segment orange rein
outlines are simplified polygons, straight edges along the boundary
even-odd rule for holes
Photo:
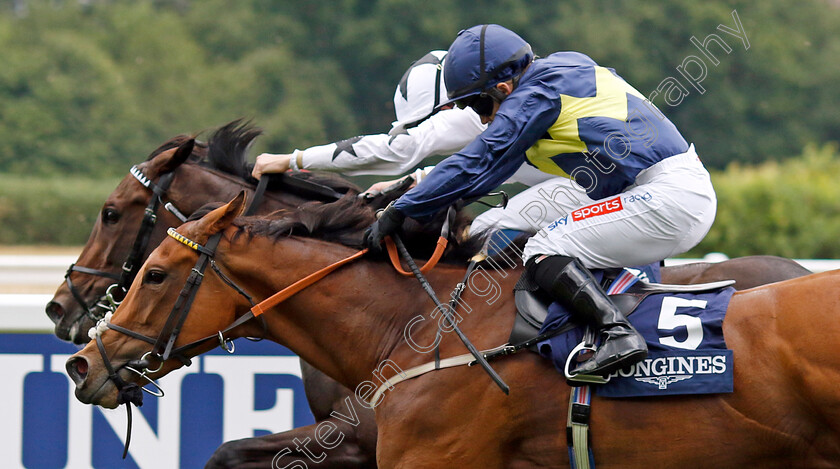
[[[442,236],[438,240],[435,250],[431,258],[419,269],[421,273],[426,273],[435,267],[435,266],[441,258],[449,240]],[[395,243],[389,235],[385,239],[387,250],[392,264],[397,272],[404,276],[412,276],[415,275],[402,269],[401,264]]]
[[[338,268],[359,258],[369,251],[364,249],[344,259],[334,263],[300,280],[287,287],[263,301],[253,306],[251,310],[256,317],[264,313],[266,309],[269,309],[284,301],[302,290],[310,286]]]
[[[286,300],[297,293],[315,283],[342,266],[358,259],[368,252],[368,249],[364,249],[346,258],[336,262],[296,282],[280,291],[263,301],[251,307],[251,311],[256,317],[262,314],[267,310]],[[447,244],[446,238],[440,237],[433,255],[420,270],[424,273],[432,269],[440,259]],[[409,272],[405,272],[401,267],[395,244],[390,237],[386,237],[386,244],[391,262],[399,273],[405,276],[412,276],[413,274]]]

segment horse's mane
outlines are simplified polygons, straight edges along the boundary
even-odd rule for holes
[[[209,167],[238,177],[252,184],[257,184],[257,180],[251,176],[253,164],[246,161],[248,149],[255,139],[263,133],[262,129],[256,127],[249,121],[240,118],[225,125],[216,130],[209,138],[207,155],[203,164]],[[301,172],[294,174],[294,177],[316,183],[344,193],[349,190],[360,191],[357,186],[336,175],[327,173]],[[282,190],[279,185],[269,184],[268,190]]]
[[[206,143],[197,140],[192,154],[187,163],[196,164],[234,176],[250,184],[257,184],[257,180],[250,175],[254,164],[247,162],[247,152],[253,142],[263,131],[248,120],[240,118],[226,124],[213,132]],[[296,173],[293,177],[325,186],[338,192],[345,193],[351,190],[359,192],[359,187],[337,175],[326,173],[302,172]],[[193,135],[182,134],[172,138],[161,145],[148,156],[147,161],[163,152],[177,147],[189,140],[195,138],[203,132]],[[271,184],[266,189],[270,191],[289,191],[287,187],[281,186],[281,182],[272,180]]]
[[[309,202],[293,210],[284,210],[267,217],[248,217],[239,219],[233,223],[240,228],[240,232],[253,236],[265,236],[275,240],[292,235],[321,239],[357,248],[362,248],[364,230],[375,221],[374,210],[399,197],[400,193],[394,193],[366,202],[356,197],[357,187],[338,176],[313,173],[297,173],[296,176],[348,194],[336,202]],[[246,162],[246,151],[263,130],[253,126],[249,120],[237,119],[217,129],[210,137],[207,144],[197,142],[193,154],[198,164],[233,175],[253,184],[258,181],[250,176],[253,165]],[[474,233],[467,237],[463,236],[472,219],[460,209],[450,230],[449,242],[443,260],[447,262],[465,262],[479,252],[485,243],[486,233]],[[411,254],[419,258],[428,258],[434,250],[446,214],[442,213],[431,221],[422,224],[409,218],[404,225],[402,239]],[[170,140],[154,151],[152,156],[178,146],[192,136],[181,135]],[[199,218],[220,204],[212,204],[196,211],[190,219]],[[518,240],[515,244],[521,247],[523,240]]]
[[[258,236],[267,237],[276,241],[291,235],[314,238],[337,243],[356,248],[362,248],[364,230],[375,221],[374,209],[362,200],[352,195],[348,195],[337,201],[329,203],[309,202],[294,210],[280,211],[270,217],[242,217],[233,222],[239,230],[249,236]],[[427,258],[432,254],[439,236],[445,213],[429,222],[420,223],[408,218],[404,225],[402,238],[409,252],[419,258]],[[450,230],[451,235],[443,260],[447,262],[465,262],[477,253],[483,245],[483,237],[479,235],[462,239],[461,235],[472,220],[464,214],[459,212],[453,225]]]

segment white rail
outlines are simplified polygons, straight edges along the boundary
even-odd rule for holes
[[[815,273],[833,270],[840,269],[840,260],[830,259],[793,259],[798,263],[807,269]],[[710,253],[703,258],[685,259],[681,258],[671,259],[665,259],[666,266],[698,262],[721,262],[730,258],[722,253]]]
[[[71,263],[75,262],[77,256],[61,255],[40,256],[36,255],[0,255],[0,331],[13,332],[51,332],[54,326],[45,315],[44,308],[51,299],[55,290],[64,280],[64,273]],[[818,259],[795,259],[804,267],[814,272],[840,269],[840,260]],[[667,259],[665,265],[676,265],[694,262],[718,262],[729,258],[721,253],[711,253],[703,258],[695,259]]]

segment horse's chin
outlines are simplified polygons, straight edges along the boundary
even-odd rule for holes
[[[91,340],[87,332],[95,325],[93,321],[86,316],[81,319],[81,320],[74,322],[69,331],[69,337],[73,343],[81,345],[86,344]]]
[[[70,311],[55,325],[54,333],[59,339],[81,345],[87,344],[90,340],[88,333],[89,329],[96,324],[82,311]]]
[[[88,387],[75,389],[75,395],[78,400],[85,404],[98,405],[105,408],[112,409],[118,407],[117,398],[118,392],[113,382],[106,378],[99,387],[92,391]]]

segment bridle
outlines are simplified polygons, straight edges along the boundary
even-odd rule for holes
[[[183,222],[188,219],[171,201],[163,202],[174,176],[172,172],[164,174],[156,184],[135,165],[130,170],[130,174],[145,187],[152,191],[152,196],[144,211],[144,216],[130,252],[119,273],[114,273],[71,264],[65,275],[65,282],[75,300],[85,310],[85,315],[95,322],[103,318],[107,312],[113,313],[125,295],[142,265],[152,233],[157,221],[157,211],[161,206]],[[255,189],[255,196],[245,215],[251,215],[255,212],[270,181],[277,180],[289,191],[318,200],[337,200],[344,195],[332,188],[319,183],[282,174],[269,174],[261,178]],[[93,305],[88,305],[70,278],[72,272],[76,272],[113,279],[117,282],[108,287],[105,294]],[[80,320],[85,316],[80,316],[75,322]]]
[[[142,390],[159,398],[164,395],[163,390],[147,375],[161,370],[167,359],[175,358],[188,367],[192,361],[184,353],[218,337],[223,349],[232,354],[234,350],[233,343],[224,338],[224,334],[246,321],[236,321],[229,327],[215,335],[204,338],[173,350],[174,344],[178,337],[203,279],[206,268],[210,264],[219,277],[242,295],[253,305],[253,301],[247,293],[220,271],[213,258],[222,233],[217,233],[210,238],[205,246],[196,243],[177,233],[174,228],[169,228],[167,234],[199,253],[199,257],[177,299],[163,328],[156,339],[109,322],[113,313],[109,312],[89,331],[89,336],[95,340],[109,378],[118,390],[117,403],[126,405],[128,419],[127,433],[123,456],[126,457],[131,437],[131,404],[141,407],[143,400]],[[139,360],[131,360],[118,368],[114,367],[107,355],[101,335],[108,328],[153,345]],[[154,388],[141,387],[134,383],[128,383],[118,374],[122,367],[136,374]],[[150,357],[160,363],[156,369],[149,369]]]
[[[141,184],[152,191],[152,196],[144,211],[144,215],[130,252],[122,266],[120,273],[109,272],[71,264],[65,275],[65,282],[75,300],[85,310],[85,315],[94,321],[102,319],[106,313],[115,311],[137,274],[140,268],[150,240],[151,234],[157,222],[157,211],[161,205],[183,223],[188,218],[171,202],[164,203],[163,200],[174,177],[174,173],[167,173],[162,176],[157,184],[153,182],[135,165],[128,172]],[[72,281],[71,276],[72,272],[77,272],[111,279],[117,282],[108,287],[105,294],[93,305],[88,305]],[[77,322],[84,316],[79,316]]]
[[[169,228],[167,235],[200,254],[172,308],[166,322],[156,338],[151,337],[111,323],[109,315],[102,319],[91,330],[91,338],[96,340],[101,354],[110,373],[112,367],[101,342],[101,333],[108,329],[116,331],[152,345],[152,349],[143,354],[140,360],[130,361],[126,367],[142,376],[159,371],[166,360],[174,357],[188,367],[191,362],[186,353],[216,339],[222,348],[230,353],[234,352],[233,342],[225,336],[229,332],[252,319],[260,317],[266,311],[307,287],[320,280],[336,269],[363,256],[368,249],[359,251],[353,255],[328,266],[294,283],[260,303],[256,303],[250,295],[223,272],[215,261],[215,251],[222,236],[221,232],[212,235],[204,246],[177,232],[174,228]],[[217,333],[178,347],[174,347],[209,265],[221,280],[249,302],[251,310]],[[149,369],[149,357],[161,364],[157,369]]]
[[[128,386],[118,375],[108,357],[101,339],[102,332],[110,329],[152,345],[152,349],[143,354],[140,359],[127,362],[124,367],[140,376],[157,388],[157,393],[142,387],[147,392],[159,397],[164,393],[146,374],[160,371],[164,362],[171,358],[177,359],[187,367],[192,363],[185,353],[216,339],[221,347],[229,353],[235,352],[232,340],[226,338],[226,334],[243,324],[257,317],[262,320],[263,333],[267,328],[262,314],[302,290],[312,285],[340,267],[361,258],[369,249],[364,249],[299,280],[259,303],[220,269],[214,258],[222,235],[221,231],[210,236],[204,246],[190,239],[170,227],[167,231],[167,235],[200,254],[178,296],[163,327],[156,338],[151,337],[111,323],[109,313],[88,332],[91,339],[95,340],[109,375],[122,395],[122,389]],[[224,329],[214,334],[178,347],[174,347],[200,286],[203,282],[208,264],[222,281],[247,300],[251,307],[249,312],[241,316]],[[450,210],[442,229],[435,253],[423,268],[413,267],[417,272],[429,270],[435,266],[446,246],[450,223],[454,218],[454,210]],[[413,275],[400,269],[398,259],[392,258],[393,265],[402,275]],[[149,357],[160,364],[156,369],[149,369]],[[254,210],[254,202],[247,209],[246,215]]]
[[[186,356],[187,352],[215,340],[228,353],[234,353],[233,341],[226,338],[226,334],[243,324],[257,317],[263,320],[263,333],[267,328],[262,313],[323,278],[336,269],[363,256],[368,250],[364,249],[347,258],[332,264],[296,282],[260,303],[256,304],[247,292],[221,271],[214,259],[215,252],[223,232],[212,235],[204,246],[176,232],[175,228],[169,228],[166,234],[200,254],[198,259],[176,300],[164,326],[156,339],[109,322],[113,313],[106,314],[88,333],[95,340],[109,378],[118,390],[117,403],[126,405],[128,416],[128,428],[123,458],[127,455],[131,433],[131,403],[141,407],[143,399],[141,390],[160,398],[165,393],[147,374],[160,371],[167,360],[173,357],[188,367],[192,361]],[[175,344],[203,279],[208,265],[228,285],[249,302],[251,310],[217,333],[175,348]],[[143,354],[140,359],[127,362],[119,368],[114,367],[107,355],[101,335],[107,328],[153,345],[151,350]],[[118,375],[122,367],[138,375],[155,388],[154,390],[128,383]],[[159,362],[157,369],[149,369],[149,357]]]
[[[369,249],[361,250],[297,281],[259,303],[255,303],[252,297],[221,270],[214,259],[223,231],[212,234],[204,246],[177,232],[175,228],[170,227],[166,234],[196,252],[199,256],[174,304],[166,321],[156,339],[109,322],[113,313],[109,312],[90,329],[89,335],[96,343],[108,375],[118,391],[117,403],[126,404],[128,428],[123,458],[127,455],[131,434],[131,403],[141,407],[143,399],[142,391],[161,398],[165,393],[147,374],[159,372],[167,360],[174,357],[187,367],[192,363],[185,353],[215,340],[219,342],[220,347],[229,353],[234,353],[235,348],[232,340],[225,337],[229,332],[255,318],[262,320],[263,335],[268,328],[262,314],[295,294],[317,282],[338,268],[364,256]],[[174,347],[204,277],[208,264],[221,280],[249,302],[251,309],[216,334],[208,336],[178,347]],[[138,340],[151,344],[152,348],[138,359],[129,361],[116,369],[110,361],[100,335],[108,328]],[[454,211],[450,211],[441,233],[435,253],[422,269],[412,266],[415,273],[433,268],[446,246],[450,222],[454,219]],[[134,373],[156,389],[152,390],[134,383],[128,383],[118,375],[122,367]],[[252,214],[260,198],[256,197],[244,214]],[[262,178],[256,192],[261,195],[268,178]],[[149,358],[157,361],[160,365],[154,369],[149,368]],[[399,268],[399,262],[392,258],[395,267],[400,273],[407,274]]]

